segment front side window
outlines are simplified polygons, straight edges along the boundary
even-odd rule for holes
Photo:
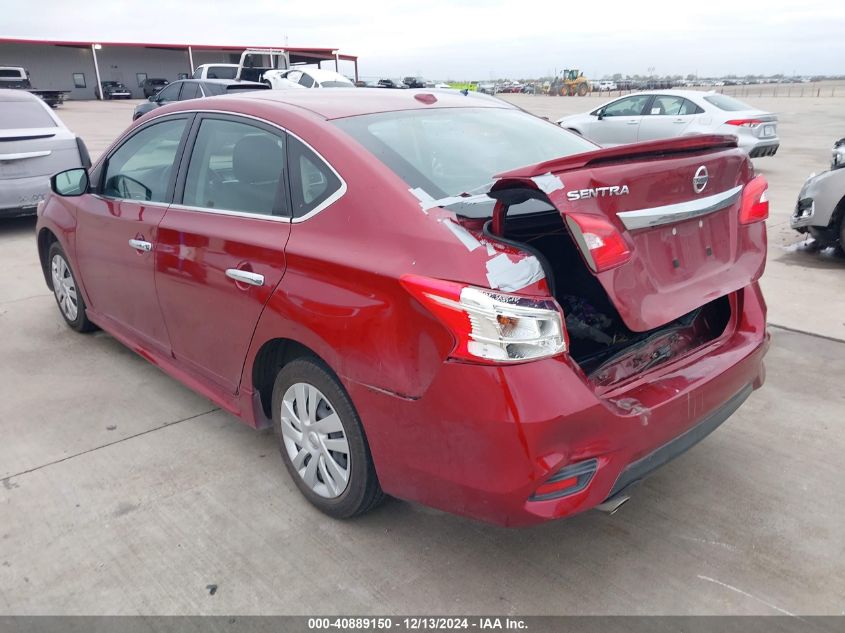
[[[309,74],[303,73],[299,80],[299,84],[307,88],[313,87],[316,81]]]
[[[412,188],[421,188],[435,198],[458,195],[462,193],[486,193],[496,175],[517,168],[596,149],[596,145],[556,125],[516,109],[504,108],[473,108],[468,107],[388,112],[339,119],[333,122],[357,140]]]
[[[283,137],[253,125],[229,120],[207,118],[202,121],[194,144],[184,189],[183,204],[187,206],[270,215],[275,214],[286,214],[284,183],[285,150]]]
[[[342,182],[334,171],[318,156],[300,141],[291,137],[289,152],[291,195],[294,217],[302,217],[315,211],[326,204],[342,188]]]
[[[180,90],[183,84],[180,82],[171,84],[159,92],[156,97],[156,101],[163,102],[175,101],[178,100]]]
[[[198,98],[203,96],[200,88],[199,84],[191,82],[185,82],[182,87],[179,97],[180,101],[188,100]]]
[[[643,114],[643,110],[651,95],[643,94],[624,98],[607,105],[604,109],[603,116],[607,117],[622,116],[639,116]]]
[[[128,139],[108,158],[103,184],[103,195],[114,198],[165,203],[180,141],[186,125],[186,119],[177,119],[154,124],[145,128]]]

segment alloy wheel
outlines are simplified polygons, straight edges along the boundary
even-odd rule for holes
[[[282,398],[281,413],[281,428],[284,445],[293,466],[308,487],[319,496],[332,499],[340,496],[348,486],[350,471],[350,449],[347,437],[339,416],[330,402],[322,392],[310,383],[298,382],[289,387]]]
[[[59,253],[52,257],[51,267],[53,287],[54,293],[60,308],[67,320],[72,322],[76,320],[78,315],[78,308],[77,291],[72,273],[66,261]]]

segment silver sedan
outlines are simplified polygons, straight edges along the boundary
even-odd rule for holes
[[[814,237],[821,247],[832,246],[838,242],[841,248],[845,249],[845,157],[839,151],[845,149],[845,139],[840,139],[834,146],[830,170],[811,176],[804,184],[799,194],[795,209],[790,219],[790,227],[801,233],[808,233]]]
[[[34,214],[37,206],[50,189],[50,176],[66,169],[91,165],[87,150],[81,139],[68,130],[54,112],[39,98],[23,90],[0,89],[0,218]]]
[[[563,117],[557,123],[603,146],[610,146],[696,134],[724,134],[737,136],[740,145],[752,158],[774,155],[779,147],[777,132],[777,118],[774,114],[757,109],[732,97],[717,93],[691,90],[656,90],[634,93],[606,103],[590,112]]]

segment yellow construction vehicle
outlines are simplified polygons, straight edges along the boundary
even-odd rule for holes
[[[584,77],[583,73],[576,69],[564,69],[560,76],[555,78],[550,87],[549,94],[555,96],[586,96],[590,90],[589,81]]]

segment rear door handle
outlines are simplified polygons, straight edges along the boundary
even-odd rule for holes
[[[144,252],[148,252],[152,250],[152,243],[143,240],[135,239],[129,239],[128,241],[129,245],[133,248]]]
[[[264,276],[260,274],[247,271],[235,268],[230,268],[225,271],[226,276],[238,282],[256,286],[262,286],[264,283]]]
[[[639,124],[639,121],[637,120],[631,120],[627,121],[628,126],[629,125],[635,125]]]

